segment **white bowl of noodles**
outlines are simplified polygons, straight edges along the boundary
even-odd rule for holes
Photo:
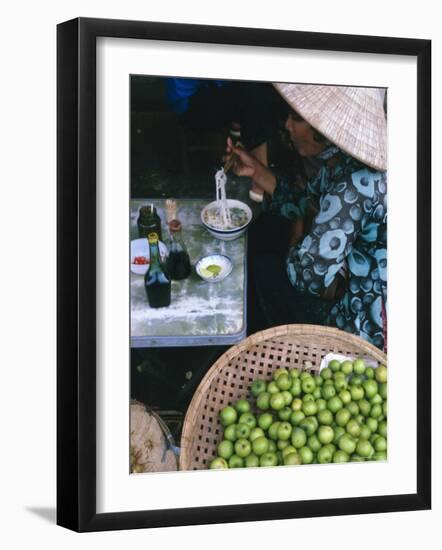
[[[227,199],[227,204],[229,208],[232,222],[229,227],[224,227],[221,221],[220,210],[220,206],[218,201],[214,201],[205,206],[201,213],[201,219],[202,223],[209,233],[216,238],[221,240],[228,241],[235,240],[244,234],[253,217],[250,207],[246,204],[240,201],[233,199]]]

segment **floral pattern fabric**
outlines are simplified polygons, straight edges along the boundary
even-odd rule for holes
[[[373,170],[339,150],[334,157],[338,163],[332,168],[324,164],[314,179],[306,185],[305,190],[300,190],[282,179],[277,178],[277,185],[269,205],[270,211],[294,219],[304,215],[310,202],[318,209],[309,234],[298,244],[290,248],[287,260],[287,271],[290,282],[296,290],[317,295],[332,284],[339,272],[344,273],[347,281],[345,293],[331,308],[327,324],[360,336],[380,348],[384,349],[383,313],[386,309],[387,285],[387,188],[386,173]]]

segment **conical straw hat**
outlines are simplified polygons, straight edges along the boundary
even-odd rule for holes
[[[277,90],[288,103],[301,117],[333,143],[345,152],[372,168],[383,171],[387,169],[387,127],[380,89],[356,87],[310,85],[275,83],[274,85]]]

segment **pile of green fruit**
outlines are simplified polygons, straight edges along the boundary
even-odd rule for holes
[[[209,468],[216,469],[303,464],[376,460],[387,460],[387,370],[385,366],[367,367],[362,359],[342,361],[333,360],[318,374],[311,374],[312,363],[305,362],[304,369],[277,369],[270,381],[255,379],[250,388],[250,392],[255,401],[240,399],[232,406],[227,406],[220,411],[220,420],[224,430],[223,439],[217,446],[217,457],[211,461]]]

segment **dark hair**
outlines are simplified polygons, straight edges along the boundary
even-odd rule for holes
[[[326,142],[329,143],[329,140],[322,134],[313,127],[313,138],[315,142],[322,143]],[[289,113],[289,117],[290,116],[297,122],[307,122],[307,124],[309,124],[298,112],[292,109],[291,109]]]

